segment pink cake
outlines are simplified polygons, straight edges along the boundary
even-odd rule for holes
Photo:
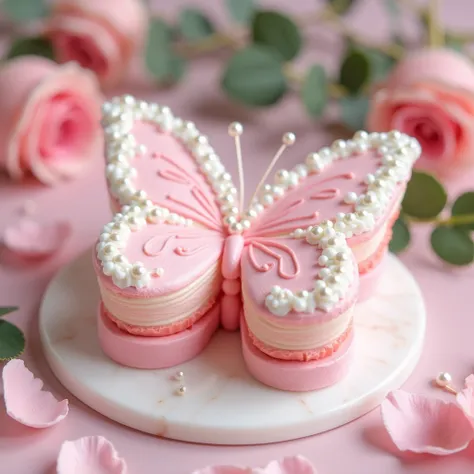
[[[244,358],[251,373],[263,383],[285,390],[313,390],[335,383],[346,373],[350,363],[353,334],[352,310],[359,296],[370,293],[386,251],[393,223],[414,162],[421,152],[417,141],[396,131],[386,134],[358,132],[352,140],[334,142],[332,146],[308,155],[304,163],[291,170],[278,170],[272,183],[261,186],[247,208],[239,205],[239,193],[208,141],[193,124],[174,117],[169,109],[124,96],[104,105],[104,128],[106,136],[107,175],[112,207],[117,213],[101,234],[94,257],[102,301],[99,312],[99,334],[103,349],[112,358],[125,365],[146,368],[161,368],[179,364],[195,356],[206,346],[219,324],[229,330],[241,329]],[[284,141],[290,146],[293,138],[288,134]]]

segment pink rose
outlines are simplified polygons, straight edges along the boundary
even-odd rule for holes
[[[53,184],[62,179],[71,178],[82,172],[91,161],[99,157],[102,144],[100,120],[102,98],[95,77],[89,72],[72,63],[60,66],[49,60],[35,56],[21,56],[6,63],[0,70],[0,145],[3,149],[0,155],[0,163],[12,178],[21,179],[26,175],[31,174],[44,183]]]
[[[53,43],[56,59],[60,62],[76,61],[83,67],[94,71],[102,85],[112,86],[122,77],[132,57],[141,47],[147,27],[147,17],[144,2],[140,0],[54,0],[52,14],[46,27],[47,33]]]
[[[474,68],[467,58],[455,51],[444,49],[432,49],[411,53],[399,62],[386,81],[374,94],[367,120],[367,127],[373,131],[385,131],[397,129],[417,138],[422,147],[422,156],[417,163],[418,167],[426,169],[439,175],[444,175],[474,163]]]

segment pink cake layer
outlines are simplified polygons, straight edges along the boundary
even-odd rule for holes
[[[104,313],[104,308],[101,302],[98,309],[98,330],[100,345],[107,356],[122,365],[142,369],[158,369],[176,366],[194,358],[207,346],[212,336],[218,328],[219,322],[220,306],[216,305],[193,326],[177,334],[166,337],[159,337],[151,338],[135,336],[119,330]]]
[[[286,391],[301,392],[317,390],[333,385],[339,381],[348,373],[353,357],[353,336],[352,332],[335,354],[322,360],[304,362],[294,361],[285,361],[272,358],[258,350],[252,343],[243,317],[241,324],[241,335],[244,360],[251,375],[262,383],[274,388]]]

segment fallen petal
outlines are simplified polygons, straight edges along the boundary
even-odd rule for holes
[[[471,424],[460,407],[454,403],[444,401],[398,390],[390,393],[381,405],[382,416],[385,427],[397,448],[402,451],[409,451],[417,453],[429,453],[437,455],[445,455],[457,452],[465,449],[474,436],[474,431]]]
[[[472,387],[468,387],[457,394],[456,399],[457,402],[473,426],[474,426],[474,391]]]
[[[297,456],[286,457],[280,461],[273,461],[263,468],[254,468],[254,469],[237,466],[215,466],[207,467],[201,470],[196,471],[192,474],[316,474],[316,471],[313,465],[307,459],[302,456],[297,455]]]
[[[5,246],[11,251],[25,258],[43,258],[51,255],[59,250],[71,233],[71,225],[67,222],[60,221],[49,223],[41,223],[29,218],[21,218],[15,223],[5,229],[3,242]]]
[[[17,421],[27,426],[34,428],[44,428],[52,426],[64,419],[68,413],[68,400],[59,401],[49,392],[42,390],[43,385],[43,381],[37,378],[26,368],[23,361],[19,359],[13,359],[6,364],[2,374],[4,390],[4,395],[6,410],[8,415]]]
[[[474,389],[474,374],[470,374],[465,380],[465,386],[466,388],[470,388]]]
[[[280,461],[273,461],[269,464],[263,469],[252,471],[256,474],[316,474],[316,470],[312,464],[309,460],[302,456],[297,455],[297,456],[286,457]]]
[[[89,437],[84,437],[74,441],[67,441],[63,443],[57,461],[57,474],[127,474],[127,467],[124,459],[120,458],[112,443],[105,438],[100,436],[91,436]]]

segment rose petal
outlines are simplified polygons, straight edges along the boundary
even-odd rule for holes
[[[23,361],[19,359],[13,359],[6,364],[2,374],[4,390],[4,396],[7,414],[12,418],[25,425],[34,428],[44,428],[52,426],[63,420],[68,415],[68,400],[57,401],[55,397],[49,392],[42,390],[43,384],[42,380],[34,377],[32,373],[26,368]]]
[[[465,414],[469,419],[472,425],[474,425],[474,390],[471,386],[459,392],[456,396],[456,400],[459,406],[461,407]]]
[[[286,457],[280,461],[273,461],[263,468],[254,468],[254,469],[237,466],[212,466],[196,471],[192,474],[317,474],[315,469],[311,462],[302,456],[297,455],[297,456]]]
[[[124,459],[120,458],[113,445],[106,438],[99,436],[91,436],[89,437],[84,437],[74,441],[67,441],[63,443],[57,461],[57,474],[127,474],[127,467]]]
[[[61,221],[50,223],[40,223],[29,218],[22,218],[14,224],[6,228],[4,234],[4,244],[8,249],[24,258],[41,258],[49,256],[58,251],[65,242],[71,233],[71,227],[69,223]]]
[[[465,386],[466,388],[470,388],[474,389],[474,374],[470,374],[465,380]]]
[[[411,451],[417,453],[429,453],[437,455],[445,455],[457,452],[465,449],[474,436],[473,428],[461,409],[454,403],[449,403],[436,399],[409,393],[400,390],[390,393],[381,405],[382,416],[385,427],[397,448],[402,451]]]

